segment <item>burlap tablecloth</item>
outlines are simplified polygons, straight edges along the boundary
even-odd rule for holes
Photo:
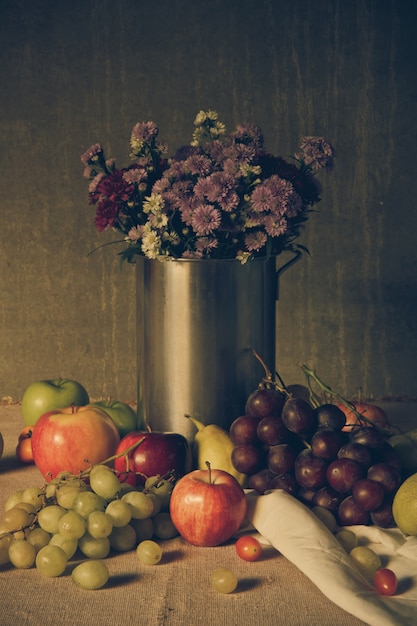
[[[34,569],[18,570],[10,566],[0,566],[0,626],[112,626],[123,624],[154,626],[170,626],[188,624],[195,626],[276,626],[359,626],[365,624],[329,601],[307,577],[273,548],[266,548],[261,559],[253,563],[244,562],[237,557],[233,543],[215,548],[197,548],[189,545],[179,537],[162,543],[164,551],[163,559],[158,566],[144,566],[139,563],[133,551],[125,554],[112,554],[107,560],[110,573],[109,583],[99,591],[80,590],[71,582],[70,571],[80,561],[76,559],[71,561],[65,574],[59,578],[47,579]],[[15,448],[19,432],[23,426],[19,405],[0,406],[0,428],[6,445],[0,464],[0,514],[8,496],[14,491],[27,486],[41,486],[43,481],[35,466],[20,466],[15,457]],[[210,573],[219,566],[225,566],[235,571],[239,579],[238,589],[231,595],[219,594],[210,588]]]

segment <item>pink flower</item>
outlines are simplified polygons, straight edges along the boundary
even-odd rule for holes
[[[302,161],[313,170],[323,169],[332,170],[334,163],[335,151],[332,145],[322,137],[312,136],[306,136],[300,142],[301,153],[295,155],[298,160]]]
[[[206,254],[218,247],[218,240],[212,237],[199,237],[195,243],[195,247],[197,252],[201,252],[204,254]]]
[[[251,197],[251,202],[253,210],[257,213],[272,213],[275,215],[287,215],[291,217],[295,216],[301,208],[302,204],[300,196],[295,192],[294,188],[290,182],[273,174],[270,178],[256,186]]]
[[[192,216],[191,225],[196,234],[200,236],[209,234],[219,227],[221,222],[221,215],[220,211],[211,205],[204,204],[206,205],[201,205],[196,208]]]
[[[80,156],[81,160],[84,165],[91,165],[96,162],[103,157],[103,150],[101,144],[97,143],[93,145],[86,151]]]
[[[250,252],[254,252],[258,251],[266,244],[267,238],[266,233],[259,231],[247,234],[245,237],[245,245],[246,249]]]
[[[158,133],[158,128],[156,124],[151,121],[146,122],[140,122],[135,125],[132,131],[132,139],[136,141],[142,142],[149,143],[157,137]]]

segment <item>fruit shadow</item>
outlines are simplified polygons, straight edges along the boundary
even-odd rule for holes
[[[130,584],[136,583],[140,578],[140,574],[113,574],[109,579],[105,586],[106,589],[113,588],[124,586]]]
[[[238,586],[235,591],[235,593],[240,593],[247,592],[257,587],[262,584],[262,579],[259,577],[253,577],[249,578],[246,578],[239,580]]]
[[[164,551],[163,554],[160,564],[162,565],[167,564],[181,560],[184,558],[184,553],[180,550],[171,550],[167,551]]]
[[[16,456],[12,455],[8,455],[2,457],[0,461],[0,471],[4,474],[7,472],[15,472],[19,470],[24,470],[31,466],[35,466],[33,463],[25,464],[18,460]]]
[[[408,576],[406,577],[402,577],[398,582],[398,587],[395,595],[397,596],[402,594],[411,589],[414,584],[413,578]]]
[[[258,558],[257,562],[269,561],[282,555],[278,552],[276,548],[272,546],[268,546],[264,545],[262,547],[262,553],[260,557]]]

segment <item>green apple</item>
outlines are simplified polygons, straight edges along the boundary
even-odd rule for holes
[[[102,400],[92,403],[92,406],[97,406],[104,410],[111,418],[115,424],[119,432],[121,438],[132,431],[143,428],[143,424],[138,423],[138,416],[131,406],[126,403],[117,400],[105,399],[107,400]]]
[[[393,447],[399,458],[404,469],[411,473],[417,472],[417,429],[413,429],[409,431],[401,434],[395,435],[388,439],[388,443]]]
[[[37,423],[40,416],[49,411],[72,406],[82,406],[89,403],[89,397],[85,388],[79,382],[69,379],[57,379],[38,381],[31,384],[27,387],[23,395],[21,408],[23,420],[26,426],[31,426]]]

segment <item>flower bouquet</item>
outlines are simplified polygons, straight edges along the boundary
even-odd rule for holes
[[[190,145],[181,147],[171,158],[167,158],[167,146],[158,140],[159,129],[154,122],[139,122],[133,128],[130,140],[132,164],[118,169],[113,159],[106,158],[101,143],[94,144],[81,157],[89,183],[89,203],[96,206],[95,225],[100,232],[111,227],[122,234],[124,247],[120,254],[122,260],[134,261],[136,254],[162,261],[172,259],[237,259],[243,264],[253,258],[277,255],[286,250],[297,251],[306,249],[295,242],[313,206],[319,202],[321,189],[315,175],[319,169],[332,170],[336,150],[322,137],[308,136],[301,140],[299,151],[290,162],[267,152],[261,128],[251,124],[239,125],[229,135],[215,111],[199,112],[194,122],[195,128]]]

